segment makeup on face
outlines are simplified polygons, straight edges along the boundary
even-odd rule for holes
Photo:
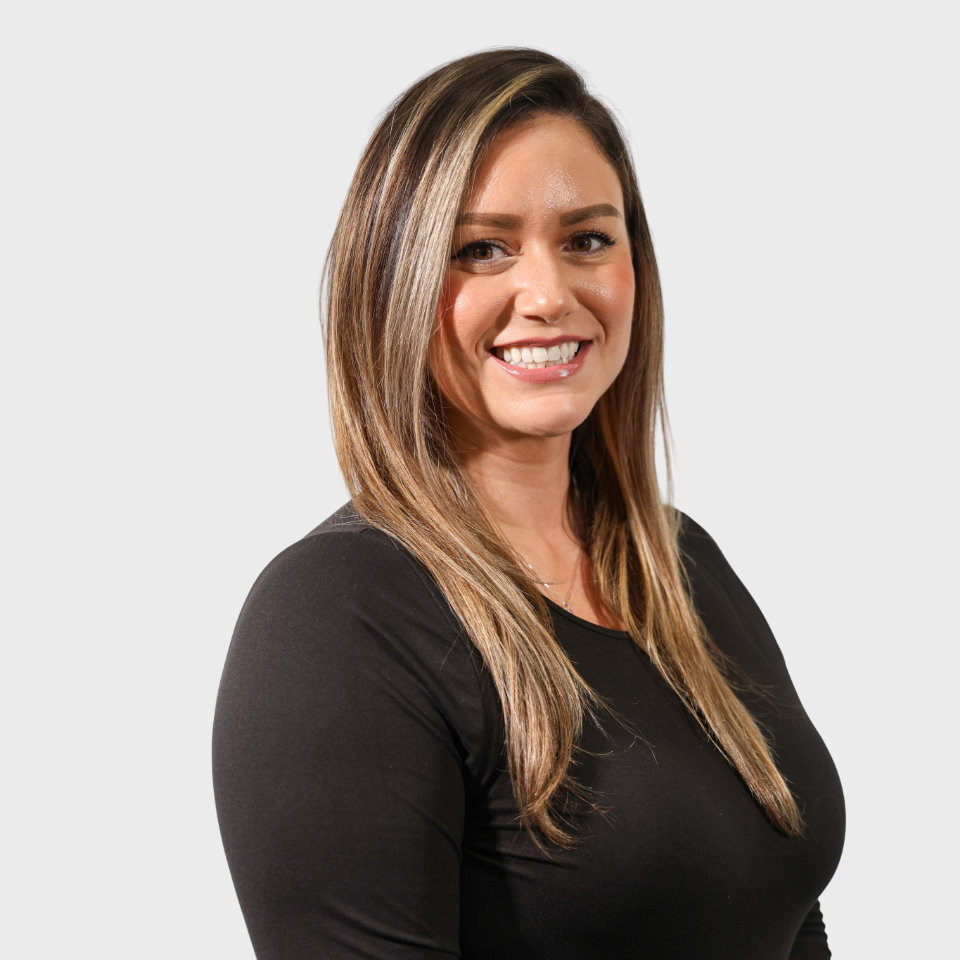
[[[631,251],[623,214],[622,190],[616,172],[584,129],[567,118],[547,116],[502,134],[491,146],[476,178],[476,186],[459,217],[431,361],[434,375],[460,431],[486,443],[519,435],[546,436],[569,432],[582,422],[622,368],[629,344],[635,289]]]

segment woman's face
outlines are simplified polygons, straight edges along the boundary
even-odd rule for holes
[[[505,132],[494,141],[478,173],[475,188],[459,215],[449,272],[431,353],[431,371],[450,408],[451,423],[460,440],[486,447],[512,438],[562,436],[581,424],[622,368],[628,349],[636,286],[619,177],[585,130],[572,120],[547,114]]]

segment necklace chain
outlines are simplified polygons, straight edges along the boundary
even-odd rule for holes
[[[572,612],[570,604],[570,599],[580,568],[582,556],[582,550],[578,549],[576,561],[570,581],[566,596],[562,601],[553,590],[550,585],[534,568],[526,559],[521,557],[534,575],[538,582],[542,584],[554,599],[561,603],[562,607],[568,612]]]

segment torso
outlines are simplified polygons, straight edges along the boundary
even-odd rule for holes
[[[624,634],[550,606],[556,637],[578,671],[624,722],[605,713],[585,726],[573,773],[593,793],[599,808],[572,818],[580,842],[572,850],[540,849],[522,827],[505,762],[502,715],[491,678],[425,570],[394,542],[342,512],[276,559],[258,580],[241,615],[226,666],[215,726],[215,778],[224,841],[258,956],[308,957],[321,955],[608,960],[649,957],[658,960],[788,960],[797,931],[837,866],[844,831],[843,796],[831,758],[797,698],[776,642],[757,607],[709,537],[689,521],[681,543],[698,609],[712,637],[770,696],[743,699],[772,736],[778,763],[799,801],[807,826],[803,838],[787,838],[773,827],[741,781],[636,645]],[[824,940],[807,956],[828,956]]]

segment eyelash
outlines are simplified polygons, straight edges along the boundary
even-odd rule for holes
[[[502,251],[504,247],[500,242],[483,239],[469,242],[453,255],[452,260],[466,260],[470,251],[480,247],[492,247]],[[585,238],[598,239],[604,247],[613,246],[617,241],[606,233],[596,230],[577,232],[567,237],[565,243],[569,244],[579,239]],[[598,249],[584,254],[589,256],[601,251]],[[477,260],[478,263],[493,261]]]

